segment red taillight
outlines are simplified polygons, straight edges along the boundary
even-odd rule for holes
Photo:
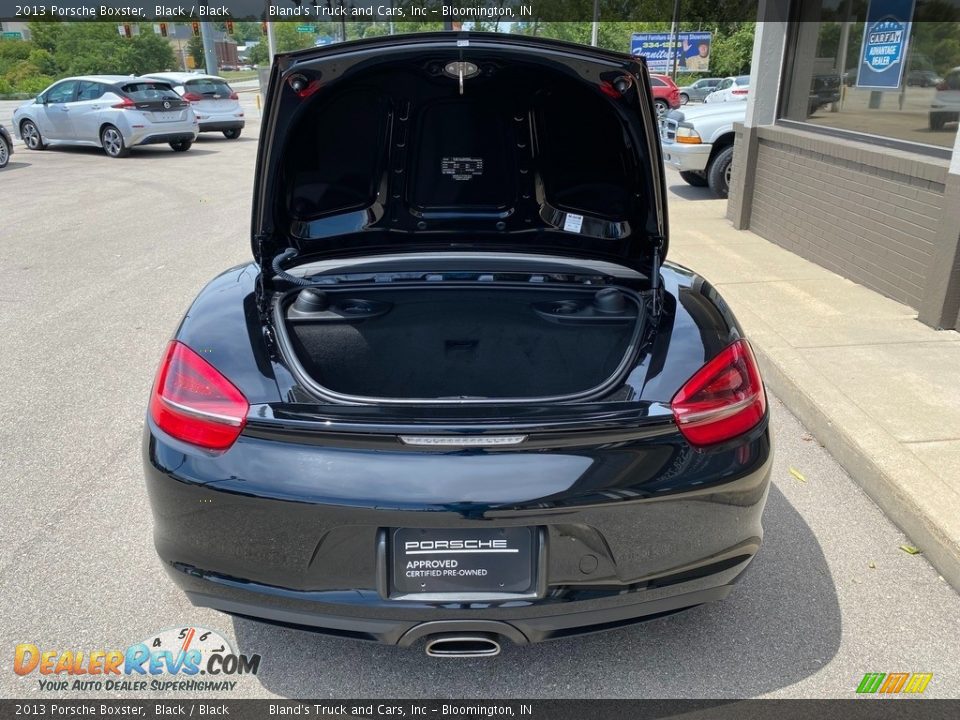
[[[732,90],[731,94],[736,95],[747,95],[749,91],[748,89],[735,89],[733,90]]]
[[[298,98],[304,99],[309,97],[321,88],[322,84],[321,80],[313,80],[305,87],[297,92]]]
[[[604,80],[599,83],[599,87],[602,92],[609,97],[616,99],[620,99],[621,94],[614,86],[611,82]]]
[[[766,397],[755,358],[747,341],[741,339],[728,346],[693,375],[674,396],[671,405],[676,422],[680,430],[690,443],[697,446],[713,445],[735,437],[755,427],[764,417],[766,410]]]
[[[187,92],[182,96],[185,101],[192,102],[199,102],[204,98],[200,94],[192,92]]]
[[[136,109],[136,103],[128,97],[123,97],[121,102],[117,104],[112,105],[112,108],[117,109]]]
[[[229,99],[234,100],[239,100],[239,95],[235,92],[231,92],[229,96],[228,95]]]
[[[185,345],[173,340],[168,347],[159,369],[150,402],[150,414],[157,426],[166,433],[185,442],[212,450],[225,450],[234,443],[245,425],[249,404],[243,394],[209,363]]]

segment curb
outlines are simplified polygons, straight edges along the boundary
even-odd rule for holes
[[[796,351],[787,346],[765,346],[748,333],[766,385],[809,430],[875,503],[911,540],[951,586],[960,592],[960,513],[950,499],[955,495],[939,478],[869,416],[808,365]]]

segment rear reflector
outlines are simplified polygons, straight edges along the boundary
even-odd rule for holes
[[[245,425],[249,405],[243,394],[210,364],[187,346],[173,340],[168,347],[159,369],[150,402],[150,415],[160,429],[179,440],[211,450],[225,450],[234,443]]]
[[[728,346],[693,375],[676,394],[671,403],[675,420],[681,432],[692,445],[699,446],[717,444],[747,432],[761,422],[766,412],[766,396],[754,356],[746,340],[741,339]]]

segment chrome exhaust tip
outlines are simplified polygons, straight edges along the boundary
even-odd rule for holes
[[[501,645],[497,640],[489,636],[481,635],[439,635],[428,638],[426,645],[426,654],[431,657],[493,657],[499,654],[501,650]]]

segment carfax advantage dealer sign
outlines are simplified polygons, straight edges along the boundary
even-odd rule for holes
[[[868,8],[857,78],[857,87],[892,90],[900,87],[907,58],[908,44],[915,0],[871,0]]]

